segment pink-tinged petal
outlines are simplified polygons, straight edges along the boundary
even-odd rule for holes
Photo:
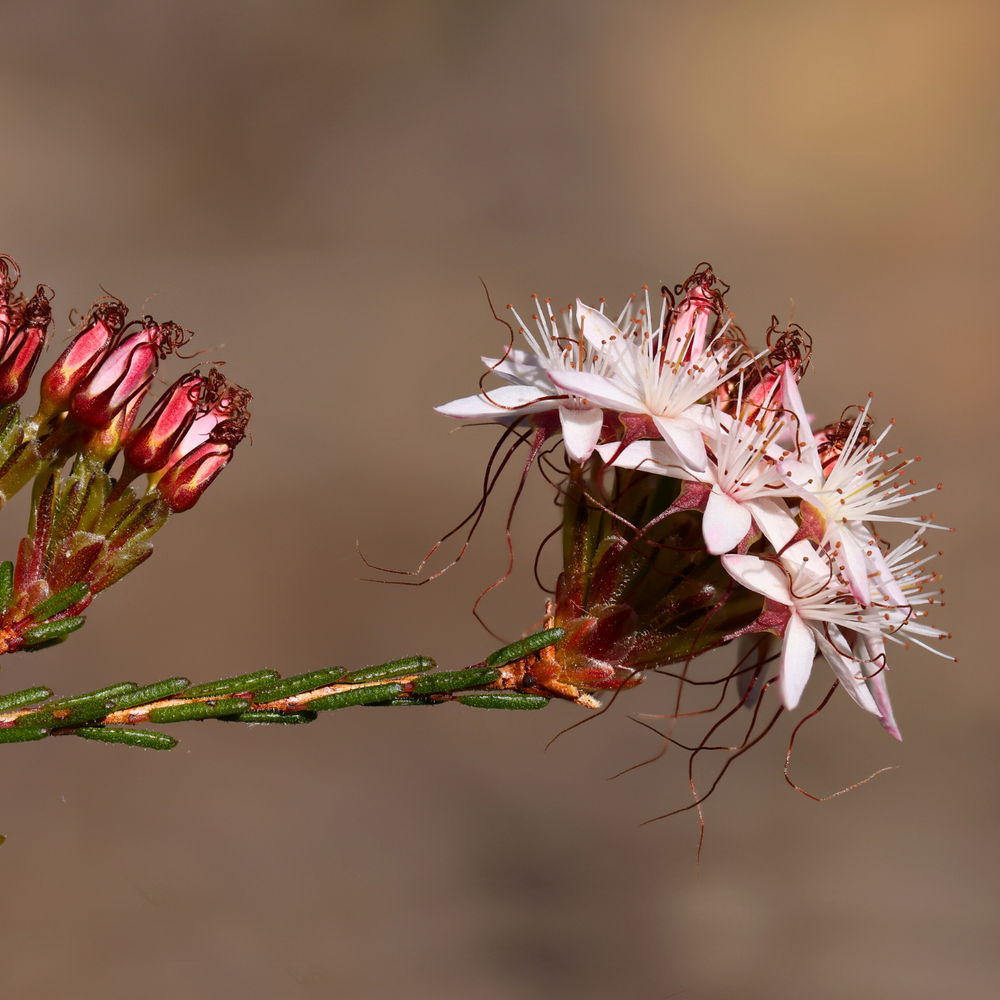
[[[703,534],[709,553],[713,555],[720,555],[734,549],[752,528],[752,515],[747,509],[727,495],[713,489],[709,496],[702,520]]]
[[[866,634],[863,636],[865,649],[870,662],[862,662],[860,665],[865,676],[868,689],[874,699],[883,728],[897,740],[902,740],[901,734],[894,718],[887,689],[886,681],[884,641],[881,635]]]
[[[452,401],[434,408],[438,413],[458,419],[468,419],[479,418],[496,419],[515,418],[522,414],[555,409],[560,404],[558,399],[543,399],[547,394],[535,387],[516,385],[508,385],[489,390],[488,395],[480,394]]]
[[[682,461],[686,468],[696,472],[704,472],[708,463],[703,434],[697,423],[682,416],[676,417],[659,417],[654,414],[652,418],[655,425],[667,443]]]
[[[578,299],[577,304],[577,322],[584,336],[591,345],[599,349],[606,346],[608,342],[623,335],[609,318],[598,310],[588,306]]]
[[[722,563],[728,574],[744,587],[771,599],[780,604],[790,606],[794,603],[789,591],[788,578],[779,566],[774,563],[755,556],[728,554],[722,556]]]
[[[781,656],[781,668],[780,687],[783,703],[786,709],[791,710],[797,707],[808,680],[816,653],[816,638],[813,631],[798,614],[793,613],[789,619],[784,632]]]
[[[565,448],[570,460],[581,464],[589,459],[597,444],[603,424],[603,411],[597,407],[578,409],[560,406],[559,413]]]
[[[745,503],[760,531],[778,552],[795,536],[799,525],[792,516],[784,502],[778,499],[765,499],[750,500]]]
[[[824,479],[814,466],[790,458],[786,458],[778,463],[776,470],[782,482],[789,488],[794,490],[796,494],[809,498],[815,495],[816,491],[823,489]]]
[[[805,410],[796,380],[791,369],[787,367],[783,375],[782,387],[784,406],[794,414],[797,419],[798,426],[793,428],[793,440],[798,449],[798,453],[802,461],[810,465],[816,470],[821,469],[817,446],[814,440],[809,418]]]
[[[591,372],[563,371],[549,371],[549,378],[559,389],[585,399],[592,403],[618,411],[636,413],[648,412],[646,406],[633,395],[620,387],[609,379]]]
[[[491,372],[511,384],[529,385],[543,390],[548,394],[555,394],[559,392],[552,385],[548,378],[548,373],[543,361],[538,356],[527,352],[511,350],[505,357],[498,359],[485,357],[481,359]]]
[[[613,464],[618,467],[629,469],[641,469],[657,474],[663,474],[678,477],[682,471],[679,459],[665,442],[642,439],[629,444],[618,456]],[[621,442],[615,441],[600,445],[596,449],[605,461],[614,456],[620,447]]]
[[[864,681],[860,676],[862,672],[860,663],[852,657],[847,655],[835,646],[820,632],[816,630],[815,639],[821,653],[831,667],[847,693],[860,707],[873,714],[880,715],[878,708]],[[838,640],[846,646],[846,642],[841,634]],[[830,626],[832,634],[837,635]]]
[[[858,522],[847,522],[846,530],[851,532],[862,547],[867,565],[877,574],[877,584],[879,588],[892,604],[901,608],[909,607],[909,603],[885,558],[880,547],[874,543],[871,533]],[[866,544],[870,539],[873,544]],[[859,531],[863,533],[859,538]]]
[[[839,548],[835,549],[843,563],[845,575],[853,595],[863,607],[871,603],[871,587],[868,577],[868,568],[864,553],[860,545],[849,530],[837,526],[828,533],[828,541],[835,547],[840,543]]]

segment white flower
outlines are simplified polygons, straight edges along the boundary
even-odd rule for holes
[[[772,403],[779,384],[776,380],[762,401],[751,408],[756,419],[734,419],[722,410],[723,403],[716,398],[707,410],[706,432],[710,451],[704,470],[690,469],[666,442],[642,440],[631,443],[611,463],[616,466],[646,471],[700,484],[706,487],[702,523],[703,536],[710,554],[719,555],[731,551],[748,535],[755,520],[760,528],[776,518],[791,519],[786,507],[773,502],[776,497],[794,495],[774,470],[781,453],[773,444],[785,426],[783,411],[775,412]],[[615,456],[618,443],[610,443],[597,449],[605,461]],[[743,414],[743,379],[741,374],[736,403],[736,413]]]
[[[728,573],[743,586],[786,608],[788,616],[783,633],[779,684],[783,705],[792,710],[798,705],[818,650],[828,662],[847,692],[858,705],[877,716],[882,714],[866,684],[864,675],[841,629],[876,633],[881,627],[865,618],[863,609],[850,594],[839,588],[822,555],[805,541],[794,545],[780,562],[747,555],[724,555],[721,560]]]
[[[652,324],[648,288],[645,292],[645,306],[633,317],[631,301],[615,324],[599,310],[577,301],[577,320],[583,335],[610,369],[608,374],[582,371],[551,372],[551,379],[559,388],[619,412],[648,414],[664,439],[689,469],[703,471],[708,463],[702,432],[708,409],[699,402],[714,391],[731,373],[728,368],[731,350],[723,338],[728,321],[710,343],[705,344],[710,302],[699,287],[685,299],[664,333],[668,305],[664,299],[656,329]]]
[[[820,543],[834,554],[856,599],[866,605],[870,598],[868,577],[873,572],[885,577],[884,567],[872,532],[864,521],[896,522],[920,526],[943,527],[928,524],[926,518],[902,517],[884,512],[935,491],[931,489],[907,494],[906,486],[894,481],[901,471],[916,459],[901,460],[891,468],[884,467],[896,458],[903,449],[891,455],[878,449],[893,425],[888,425],[874,442],[867,442],[861,438],[872,398],[855,421],[833,466],[826,472],[794,379],[786,379],[785,401],[799,420],[798,459],[786,458],[778,466],[779,471],[794,492],[819,512],[826,525]]]
[[[548,300],[546,300],[546,321],[534,315],[538,332],[537,338],[513,310],[522,334],[535,353],[509,349],[501,360],[482,358],[489,369],[510,384],[436,407],[437,412],[460,419],[485,419],[508,423],[524,414],[558,410],[566,451],[572,461],[582,463],[590,457],[599,439],[603,422],[603,412],[600,407],[557,388],[549,377],[551,372],[570,370],[578,372],[604,371],[604,363],[584,342],[579,331],[573,329],[571,315],[564,313],[564,331],[560,331]]]

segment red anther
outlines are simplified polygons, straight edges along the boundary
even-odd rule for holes
[[[49,419],[57,413],[68,409],[72,392],[87,375],[110,347],[123,327],[128,311],[126,306],[118,300],[112,298],[96,302],[84,323],[84,329],[74,339],[51,368],[46,371],[42,377],[40,389],[41,401],[37,417],[41,422]]]

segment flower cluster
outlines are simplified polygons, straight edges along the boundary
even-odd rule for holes
[[[159,323],[149,317],[128,324],[126,305],[109,295],[95,303],[58,359],[41,377],[39,407],[31,417],[22,417],[19,406],[45,345],[51,320],[50,290],[40,284],[31,299],[15,292],[21,274],[13,260],[0,255],[0,507],[20,489],[34,482],[30,532],[21,544],[16,565],[0,564],[0,652],[38,648],[60,640],[85,622],[80,616],[95,594],[113,584],[151,554],[150,536],[164,524],[169,514],[190,509],[228,462],[247,431],[249,392],[227,381],[217,369],[189,371],[166,390],[142,421],[138,419],[162,362],[189,341],[191,333],[172,322]],[[131,485],[145,473],[147,489],[136,492]]]
[[[784,708],[796,708],[817,655],[823,656],[851,698],[899,738],[886,689],[886,642],[926,644],[947,635],[923,621],[939,594],[925,590],[938,579],[921,554],[932,518],[904,516],[898,509],[933,490],[915,491],[906,471],[915,460],[883,444],[893,424],[875,434],[868,401],[828,426],[814,428],[798,386],[808,367],[812,341],[797,325],[781,332],[774,320],[763,351],[753,352],[725,306],[725,286],[705,264],[672,292],[664,287],[655,313],[646,288],[614,318],[580,301],[559,315],[537,299],[531,325],[512,310],[529,351],[509,345],[500,359],[482,359],[505,384],[436,408],[447,416],[534,427],[533,459],[551,436],[561,433],[567,460],[556,482],[564,505],[564,565],[548,620],[570,633],[532,682],[583,701],[585,692],[635,683],[643,670],[681,661],[741,636],[770,632],[782,639],[777,679]],[[893,522],[915,530],[894,547],[878,532]]]

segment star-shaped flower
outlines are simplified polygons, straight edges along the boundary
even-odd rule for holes
[[[571,312],[564,312],[561,332],[549,301],[545,300],[545,320],[535,314],[537,337],[514,310],[522,334],[534,353],[509,348],[501,359],[482,358],[489,369],[510,384],[435,407],[437,412],[459,419],[485,419],[500,422],[510,422],[525,414],[558,410],[566,453],[573,462],[583,463],[591,456],[600,436],[604,415],[600,406],[558,388],[551,377],[554,372],[592,372],[605,370],[604,363],[586,343],[578,330],[573,329]]]
[[[608,373],[577,371],[552,372],[551,379],[559,388],[618,412],[648,415],[663,438],[689,469],[704,471],[708,462],[703,435],[708,410],[701,402],[731,375],[730,363],[733,350],[724,337],[728,322],[708,343],[704,332],[714,305],[700,286],[694,287],[676,312],[668,314],[665,296],[656,328],[652,324],[648,288],[645,292],[644,306],[633,317],[631,302],[615,324],[599,310],[577,301],[577,319],[583,335],[607,365]]]
[[[864,674],[843,633],[842,628],[865,632],[879,632],[879,626],[864,617],[864,610],[849,593],[839,588],[822,555],[807,542],[800,542],[788,550],[788,556],[779,560],[747,555],[724,554],[722,561],[728,573],[746,588],[764,596],[787,614],[783,630],[779,685],[784,706],[792,710],[798,705],[818,651],[827,661],[847,692],[858,705],[877,716],[882,714],[866,684]]]
[[[910,494],[895,478],[916,459],[901,460],[889,469],[885,466],[896,459],[903,449],[891,454],[878,450],[893,424],[889,424],[876,440],[869,441],[865,432],[871,397],[859,417],[855,419],[834,461],[823,461],[794,379],[786,379],[785,401],[798,420],[797,449],[799,458],[786,457],[777,469],[803,504],[808,504],[822,524],[822,534],[816,541],[837,557],[838,565],[858,602],[866,605],[870,598],[868,578],[872,572],[886,577],[873,533],[865,522],[889,522],[940,527],[929,523],[926,517],[905,517],[885,512],[934,491],[930,489]]]

